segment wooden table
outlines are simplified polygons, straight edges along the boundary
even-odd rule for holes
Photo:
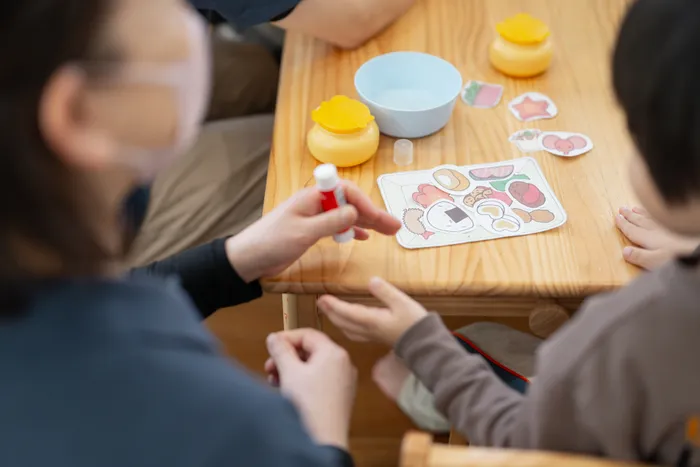
[[[320,293],[333,293],[360,302],[370,302],[365,287],[374,274],[386,278],[430,307],[447,314],[533,316],[530,312],[543,306],[556,313],[537,316],[547,318],[575,309],[583,297],[622,286],[635,275],[635,269],[626,265],[620,254],[625,243],[612,222],[618,207],[633,200],[627,181],[627,157],[632,148],[611,91],[609,63],[612,46],[627,0],[419,0],[406,16],[359,51],[341,52],[313,39],[290,33],[285,48],[273,146],[268,175],[265,210],[269,211],[298,190],[312,183],[312,171],[317,164],[306,148],[305,137],[312,124],[309,114],[318,104],[336,94],[356,96],[353,83],[354,73],[369,58],[392,51],[409,50],[431,53],[452,62],[466,80],[473,79],[505,85],[503,102],[493,110],[472,109],[458,102],[449,125],[436,135],[415,141],[415,162],[408,170],[425,169],[447,163],[463,165],[507,160],[523,156],[507,137],[520,128],[582,132],[592,137],[596,149],[580,158],[562,159],[543,152],[532,153],[569,215],[568,223],[555,231],[529,236],[423,250],[404,250],[395,239],[375,235],[369,242],[339,246],[330,240],[321,242],[285,273],[264,283],[267,291],[285,294],[285,325],[289,327],[316,325],[315,298]],[[519,12],[528,12],[550,24],[556,51],[552,67],[545,75],[533,80],[510,80],[489,67],[488,50],[496,22]],[[357,183],[378,205],[384,206],[375,180],[381,174],[400,171],[392,162],[393,139],[383,136],[377,156],[360,167],[342,170],[340,175]],[[521,124],[509,113],[506,102],[526,91],[539,91],[551,97],[560,109],[557,119]]]

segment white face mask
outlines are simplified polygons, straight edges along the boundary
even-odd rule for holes
[[[176,92],[178,119],[178,125],[172,146],[166,148],[154,149],[126,146],[121,148],[120,161],[130,168],[136,170],[143,182],[151,181],[159,172],[168,167],[181,155],[191,148],[199,133],[208,106],[211,88],[211,52],[205,23],[195,12],[190,10],[185,15],[185,24],[191,48],[189,58],[182,62],[170,64],[146,63],[132,63],[121,66],[111,78],[124,83],[165,85],[170,87]]]

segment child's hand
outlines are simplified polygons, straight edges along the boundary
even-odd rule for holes
[[[357,341],[372,341],[381,342],[393,347],[400,337],[417,322],[427,315],[427,311],[418,303],[383,279],[373,278],[369,284],[369,290],[372,294],[387,306],[387,308],[377,308],[347,303],[331,296],[324,296],[319,299],[318,304],[321,311],[340,329],[351,339]]]

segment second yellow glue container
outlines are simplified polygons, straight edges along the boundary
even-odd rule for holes
[[[493,42],[490,47],[489,55],[491,63],[496,69],[508,76],[519,78],[529,78],[545,72],[551,64],[553,49],[549,27],[543,22],[525,13],[521,13],[503,21],[496,26],[498,36]]]
[[[312,156],[321,162],[332,164],[338,167],[349,167],[361,164],[367,161],[378,151],[380,133],[377,124],[368,107],[359,101],[343,96],[335,96],[328,101],[323,102],[319,107],[312,112],[312,119],[315,124],[308,134],[307,144]]]

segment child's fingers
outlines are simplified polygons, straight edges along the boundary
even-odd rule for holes
[[[347,303],[332,296],[327,295],[321,297],[318,301],[319,308],[333,321],[337,321],[353,327],[354,332],[366,331],[367,329],[371,329],[378,316],[372,313],[364,306]]]
[[[371,294],[381,301],[392,310],[405,308],[415,306],[416,302],[407,295],[383,279],[376,277],[371,279],[369,286],[369,290]]]
[[[632,264],[647,270],[651,270],[656,268],[668,260],[667,254],[662,250],[649,250],[633,247],[625,247],[623,250],[623,256],[626,261]]]
[[[648,231],[637,226],[629,222],[622,214],[615,216],[616,225],[626,238],[635,244],[644,247],[648,247],[646,240],[646,234]]]
[[[350,338],[353,340],[358,340],[358,338],[367,335],[367,328],[358,324],[352,320],[348,319],[341,315],[333,312],[326,312],[320,304],[319,307],[334,325]]]

